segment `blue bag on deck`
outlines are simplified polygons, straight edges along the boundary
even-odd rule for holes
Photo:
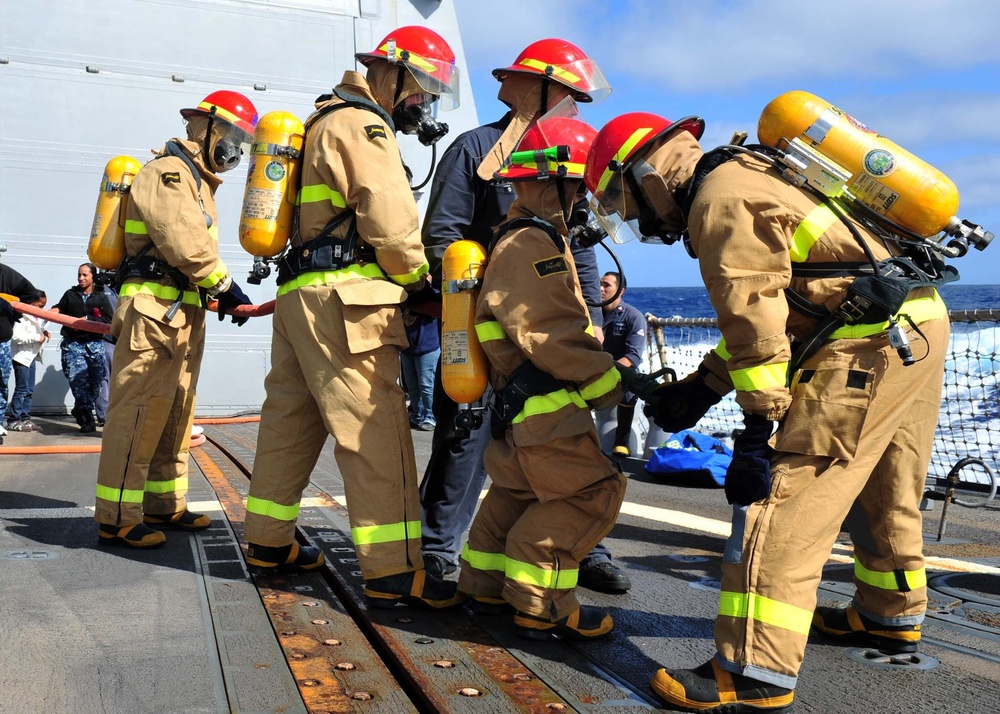
[[[720,487],[724,485],[727,470],[732,460],[732,450],[717,438],[691,430],[683,430],[670,436],[664,444],[655,450],[645,467],[646,471],[655,476],[669,476],[672,482],[709,487]]]

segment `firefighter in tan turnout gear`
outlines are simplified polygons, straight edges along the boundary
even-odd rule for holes
[[[301,176],[299,231],[279,268],[271,357],[245,525],[249,564],[256,570],[315,568],[324,562],[320,550],[295,544],[294,531],[302,494],[329,433],[336,440],[335,457],[343,477],[353,538],[369,602],[377,606],[402,602],[438,608],[456,604],[455,584],[425,575],[420,551],[421,531],[415,460],[403,392],[398,385],[400,348],[408,346],[400,309],[408,293],[423,288],[428,268],[420,241],[417,211],[394,132],[416,133],[423,143],[432,143],[447,130],[429,112],[434,101],[457,104],[458,73],[450,47],[440,36],[422,27],[402,27],[387,36],[373,52],[357,55],[368,68],[367,77],[350,70],[331,94],[319,98],[316,111],[307,121]]]
[[[690,426],[732,385],[747,428],[737,437],[725,489],[734,510],[733,531],[723,555],[720,606],[715,628],[716,656],[696,669],[658,670],[651,681],[652,690],[673,707],[712,712],[778,710],[791,704],[814,612],[822,569],[846,518],[855,548],[856,597],[848,609],[818,608],[818,628],[893,652],[915,652],[927,601],[919,501],[933,443],[949,336],[948,312],[935,286],[954,278],[953,269],[929,258],[924,278],[908,275],[895,306],[867,313],[859,296],[878,266],[902,249],[848,216],[843,204],[793,185],[765,158],[723,148],[704,155],[697,142],[704,124],[696,117],[672,123],[653,114],[635,113],[615,118],[601,130],[588,160],[586,181],[601,219],[626,219],[631,224],[607,225],[612,232],[637,226],[639,233],[672,242],[686,228],[724,338],[698,374],[647,399],[653,418],[672,429]],[[915,360],[908,367],[894,346],[904,325]]]
[[[186,510],[188,450],[205,335],[205,295],[218,299],[220,320],[233,307],[250,303],[219,256],[215,192],[222,181],[215,175],[235,168],[252,137],[258,115],[252,103],[240,93],[223,90],[208,95],[197,107],[180,110],[187,123],[187,141],[173,139],[134,177],[129,195],[125,225],[125,259],[118,271],[121,282],[120,298],[111,326],[111,334],[118,338],[111,372],[109,401],[99,466],[95,517],[101,542],[149,548],[163,543],[166,536],[149,525],[196,531],[210,526],[210,518]],[[247,319],[233,316],[233,322],[242,325]]]
[[[596,131],[578,119],[556,116],[543,118],[525,133],[509,163],[496,176],[514,182],[517,197],[494,237],[476,309],[476,332],[489,359],[494,390],[493,437],[485,452],[485,464],[493,481],[472,525],[463,553],[459,589],[473,598],[472,608],[493,612],[512,606],[519,635],[538,639],[554,635],[588,638],[603,636],[613,629],[612,617],[603,609],[580,605],[575,593],[581,560],[612,529],[625,493],[625,478],[616,465],[602,454],[590,410],[615,405],[622,395],[621,378],[612,358],[595,338],[567,239],[567,220],[582,184],[583,162]]]

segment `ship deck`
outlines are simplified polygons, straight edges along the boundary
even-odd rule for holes
[[[409,608],[370,611],[364,604],[332,441],[326,446],[302,505],[298,537],[325,550],[329,565],[310,574],[250,578],[241,548],[244,506],[254,454],[257,423],[205,424],[206,444],[191,450],[190,508],[211,514],[214,526],[197,534],[169,532],[166,546],[149,552],[99,546],[92,514],[100,434],[82,435],[65,419],[40,418],[41,433],[8,435],[0,460],[0,713],[68,712],[575,712],[627,714],[658,709],[647,682],[658,666],[696,666],[712,655],[722,547],[729,530],[729,509],[721,490],[667,485],[642,471],[640,461],[626,461],[631,478],[619,521],[606,542],[634,582],[629,594],[613,596],[580,589],[581,601],[610,608],[616,631],[598,643],[519,640],[508,616],[474,616],[466,610],[435,614]],[[932,602],[920,655],[889,657],[811,637],[796,694],[795,712],[850,713],[996,712],[1000,698],[1000,504],[994,501],[978,509],[949,505],[946,536],[938,540],[942,503],[924,514]],[[852,555],[846,534],[842,533],[827,565],[819,594],[821,604],[844,604],[851,596]],[[430,433],[413,432],[420,469],[430,452]],[[21,447],[80,447],[84,453],[8,453]]]

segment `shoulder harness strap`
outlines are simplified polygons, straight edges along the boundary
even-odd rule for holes
[[[487,249],[487,256],[491,255],[495,248],[508,233],[521,228],[533,227],[544,231],[551,239],[557,249],[561,252],[565,251],[566,245],[565,239],[550,223],[534,217],[521,217],[504,221],[494,229],[494,235]]]

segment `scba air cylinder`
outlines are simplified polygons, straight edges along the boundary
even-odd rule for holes
[[[303,123],[290,112],[277,111],[265,114],[259,121],[255,130],[239,229],[240,245],[251,255],[267,258],[274,257],[283,251],[291,235],[298,189],[298,172],[304,137]]]
[[[125,215],[127,204],[127,197],[133,178],[141,168],[141,164],[134,158],[125,155],[112,158],[106,165],[102,179],[87,251],[89,260],[97,267],[104,270],[113,270],[118,268],[125,254]]]
[[[921,236],[931,237],[945,229],[957,214],[959,195],[955,184],[941,172],[831,104],[808,92],[792,91],[779,96],[766,106],[759,120],[758,135],[761,143],[781,149],[788,141],[798,138],[852,174],[846,186],[851,194],[873,211]]]

